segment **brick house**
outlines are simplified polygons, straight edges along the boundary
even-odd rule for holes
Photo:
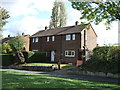
[[[47,29],[47,27],[45,27],[45,30],[41,30],[36,33],[30,37],[30,51],[33,51],[46,52],[46,56],[50,59],[47,60],[50,62],[58,62],[60,59],[61,63],[76,63],[77,60],[81,60],[81,57],[83,53],[83,50],[85,50],[87,56],[87,53],[93,50],[93,48],[95,48],[97,44],[97,36],[94,30],[90,24],[89,26],[90,26],[88,30],[87,27],[88,25],[84,26],[80,25],[77,25],[77,21],[74,26],[70,26],[66,27],[51,29]],[[84,47],[85,45],[85,49]]]

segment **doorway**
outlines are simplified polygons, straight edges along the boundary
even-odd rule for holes
[[[51,51],[51,62],[54,62],[55,56],[55,51]]]

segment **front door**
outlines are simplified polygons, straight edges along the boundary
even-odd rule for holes
[[[55,54],[55,52],[53,51],[51,51],[51,61],[54,62]]]

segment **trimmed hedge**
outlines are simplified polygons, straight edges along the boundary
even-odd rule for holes
[[[46,53],[42,52],[33,52],[29,51],[28,54],[28,60],[25,62],[30,63],[35,63],[46,62],[47,60]]]
[[[13,55],[0,55],[1,58],[2,56],[2,66],[7,66],[12,65],[15,61],[15,57],[14,59]]]
[[[83,67],[85,69],[91,71],[103,72],[108,73],[108,72],[113,73],[120,73],[119,64],[120,66],[120,46],[105,46],[101,47],[97,47],[94,49],[92,54],[91,55],[91,59],[84,64]]]
[[[31,63],[37,63],[46,62],[47,60],[46,53],[42,52],[31,52],[33,51],[25,52],[24,50],[23,54],[25,57],[26,61],[24,62]],[[2,66],[8,66],[13,64],[17,62],[18,62],[13,55],[8,55],[10,54],[6,55],[1,55],[2,59]]]

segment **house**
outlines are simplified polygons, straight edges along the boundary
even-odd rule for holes
[[[24,47],[26,51],[29,51],[30,40],[29,36],[30,38],[30,35],[23,35],[23,33],[21,34],[24,36],[25,40],[26,43],[25,43]],[[8,35],[8,37],[2,39],[1,41],[2,45],[4,43],[8,43],[10,39],[14,38],[15,37],[10,37],[10,35]]]
[[[45,30],[41,30],[36,33],[30,37],[30,51],[46,52],[46,56],[50,59],[47,60],[50,62],[58,62],[60,59],[61,63],[76,63],[77,60],[81,60],[82,59],[83,51],[86,51],[85,54],[87,57],[87,53],[93,50],[93,48],[95,48],[97,44],[97,36],[94,30],[90,24],[88,29],[87,26],[89,25],[81,26],[83,25],[78,25],[78,22],[76,22],[74,26],[70,26],[66,27],[51,29],[47,29],[47,27],[45,27]]]

